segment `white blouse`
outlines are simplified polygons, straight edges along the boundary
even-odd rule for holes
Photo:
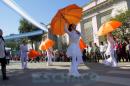
[[[107,35],[107,39],[108,45],[106,52],[106,55],[109,55],[114,53],[114,46],[115,42],[113,38],[114,37],[112,37],[109,35]]]
[[[69,36],[69,38],[71,43],[79,43],[79,39],[81,35],[82,34],[77,34],[77,32],[73,30],[71,32],[69,31],[68,30],[65,26],[65,31]]]

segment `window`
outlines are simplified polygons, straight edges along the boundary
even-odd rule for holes
[[[100,20],[99,29],[101,25],[110,20],[111,16],[112,15],[108,12],[107,12],[100,14],[100,15],[99,19],[100,17],[99,22]],[[99,39],[100,43],[101,41],[105,41],[106,39],[106,37],[102,36],[100,36]]]
[[[83,26],[84,27],[82,31],[83,37],[86,43],[92,42],[93,40],[93,33],[92,20],[88,20],[90,21],[86,21]]]

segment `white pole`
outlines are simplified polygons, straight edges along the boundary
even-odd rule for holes
[[[23,11],[25,10],[21,10],[23,9],[19,7],[18,4],[17,4],[12,0],[2,0],[5,4],[11,8],[19,14],[24,18],[33,24],[37,27],[45,31],[46,32],[48,32],[48,30],[46,26],[45,25],[41,25],[41,24],[37,22],[33,19],[25,12]]]

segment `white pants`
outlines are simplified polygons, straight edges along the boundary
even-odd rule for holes
[[[23,69],[27,68],[27,62],[26,58],[21,58],[22,68]]]
[[[73,58],[72,56],[72,60],[69,72],[70,77],[72,74],[72,76],[79,77],[80,75],[78,71],[78,67],[79,63],[77,60],[78,60],[78,58],[74,56]]]
[[[114,56],[114,53],[111,53],[109,58],[105,60],[104,59],[104,64],[108,66],[117,67],[117,62]]]
[[[50,65],[52,65],[52,57],[50,56],[48,56],[47,63],[48,67]]]

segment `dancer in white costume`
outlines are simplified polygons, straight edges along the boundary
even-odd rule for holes
[[[114,46],[115,42],[111,33],[109,33],[108,35],[107,33],[107,38],[108,46],[106,51],[106,55],[110,57],[109,58],[105,60],[104,59],[104,64],[108,66],[117,67],[117,62],[114,56]]]
[[[48,48],[50,49],[47,49],[47,66],[53,65],[52,64],[52,58],[54,57],[53,53],[53,49],[52,48]]]
[[[24,41],[22,45],[20,45],[20,54],[22,66],[22,69],[26,69],[27,67],[27,62],[28,58],[27,54],[28,48],[25,42]]]
[[[69,35],[70,41],[70,45],[67,50],[67,56],[72,58],[71,66],[69,71],[69,75],[72,76],[79,77],[80,75],[78,71],[78,65],[83,62],[82,58],[82,54],[79,46],[79,40],[81,35],[80,34],[76,29],[76,25],[72,24],[70,24],[68,30],[67,28],[67,24],[65,27],[65,32]]]

